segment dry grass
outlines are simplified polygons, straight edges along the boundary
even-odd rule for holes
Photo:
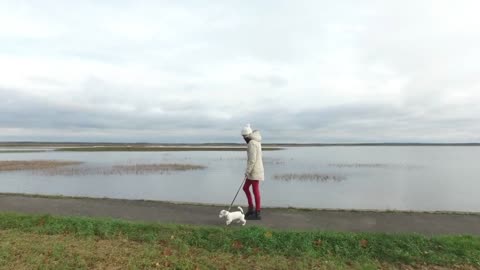
[[[369,168],[390,169],[405,169],[409,170],[414,169],[419,169],[424,168],[420,165],[399,164],[378,163],[336,163],[334,164],[329,164],[328,166],[332,167],[343,168]]]
[[[54,176],[58,175],[63,176],[90,175],[129,175],[134,174],[138,175],[145,174],[162,174],[177,171],[184,171],[205,169],[206,167],[201,165],[187,164],[142,164],[120,165],[115,165],[108,167],[101,167],[73,166],[74,165],[79,165],[83,162],[69,161],[41,160],[32,160],[30,161],[0,161],[0,172],[19,171],[30,171],[36,175],[41,175]]]
[[[327,182],[332,181],[334,182],[338,182],[346,180],[346,176],[334,175],[323,174],[315,173],[291,173],[287,174],[274,175],[274,180],[288,181],[308,181]]]
[[[138,267],[142,266],[141,261],[139,257],[143,257],[147,245],[124,239],[112,240],[106,240],[90,238],[84,239],[70,235],[44,235],[32,233],[27,233],[11,231],[0,231],[1,244],[0,265],[6,269],[35,269],[40,266],[45,269],[123,269],[133,262]]]
[[[45,235],[7,230],[0,232],[0,268],[9,269],[193,269],[292,269],[300,267],[316,266],[316,269],[336,269],[335,263],[325,263],[318,259],[290,258],[282,256],[245,256],[224,252],[209,252],[203,249],[186,247],[182,248],[172,244],[173,240],[161,241],[154,243],[143,243],[120,237],[115,239],[84,238],[67,234],[63,235]],[[243,263],[237,263],[240,257]]]
[[[16,160],[12,161],[0,161],[0,172],[19,171],[30,171],[36,175],[46,175],[51,176],[60,175],[64,176],[85,175],[112,175],[135,174],[162,174],[177,171],[201,170],[206,168],[205,166],[192,164],[179,164],[175,163],[171,164],[142,164],[120,165],[116,165],[109,167],[98,167],[72,166],[82,164],[82,162],[74,161],[41,160],[40,160]]]
[[[56,168],[61,167],[81,164],[83,162],[69,161],[43,160],[15,161],[0,161],[0,171],[12,171],[35,170],[44,170]]]
[[[175,245],[175,239],[164,240],[152,243],[133,241],[125,237],[120,236],[110,239],[104,239],[97,237],[83,237],[70,234],[52,235],[24,232],[13,230],[0,230],[0,268],[5,269],[193,269],[317,269],[384,269],[425,270],[430,269],[439,270],[456,269],[460,270],[479,269],[472,265],[454,265],[446,266],[414,264],[396,264],[373,261],[358,262],[352,261],[342,262],[333,257],[328,260],[324,258],[285,256],[276,254],[246,255],[239,251],[238,254],[219,251],[211,252],[206,249]]]
[[[167,171],[171,170],[176,171],[181,171],[192,170],[203,169],[206,167],[205,166],[189,164],[136,164],[132,165],[117,165],[112,167],[123,171],[129,171],[134,172],[141,171],[146,172]]]
[[[201,170],[206,168],[205,166],[189,164],[134,164],[132,165],[116,165],[109,167],[75,167],[53,168],[35,171],[34,173],[43,175],[54,176],[59,175],[63,176],[104,175],[127,175],[162,174],[179,171]]]
[[[0,230],[0,268],[11,269],[193,269],[303,269],[307,268],[322,269],[337,269],[339,262],[326,262],[320,259],[287,257],[274,254],[270,255],[245,255],[219,251],[213,252],[204,249],[192,247],[177,247],[174,238],[153,243],[144,243],[130,240],[122,236],[112,239],[103,239],[96,237],[85,238],[69,234],[57,235],[47,235],[9,230]]]

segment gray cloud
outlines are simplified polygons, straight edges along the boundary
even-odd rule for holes
[[[140,4],[129,1],[61,3],[27,1],[23,3],[0,4],[0,126],[0,140],[85,140],[193,142],[210,141],[238,141],[238,129],[248,122],[263,131],[267,140],[273,142],[340,142],[407,141],[457,142],[480,141],[480,129],[476,123],[480,117],[480,81],[478,77],[480,58],[480,20],[475,12],[480,6],[476,1],[464,0],[453,5],[450,1],[430,0],[393,2],[344,0],[335,2],[315,1],[276,1],[225,3],[205,2],[200,5],[193,1],[168,3],[153,1]]]

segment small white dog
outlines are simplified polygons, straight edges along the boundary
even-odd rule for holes
[[[226,225],[228,225],[232,223],[233,221],[237,221],[237,223],[242,223],[242,227],[243,226],[247,223],[246,222],[243,210],[239,205],[238,208],[241,211],[230,212],[226,210],[221,210],[219,215],[219,219],[220,218],[226,217]]]

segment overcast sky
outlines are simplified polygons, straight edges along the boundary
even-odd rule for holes
[[[251,123],[253,128],[260,129],[266,142],[480,142],[480,1],[473,0],[307,1],[49,1],[0,1],[0,141],[34,140],[39,141],[184,142],[241,142],[240,131],[244,124]]]

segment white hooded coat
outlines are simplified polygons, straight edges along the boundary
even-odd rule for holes
[[[261,140],[262,138],[260,132],[256,130],[247,136],[251,139],[248,144],[247,153],[247,158],[248,156],[247,162],[246,175],[248,179],[253,180],[257,180],[264,181],[264,169],[262,157],[262,153]]]

